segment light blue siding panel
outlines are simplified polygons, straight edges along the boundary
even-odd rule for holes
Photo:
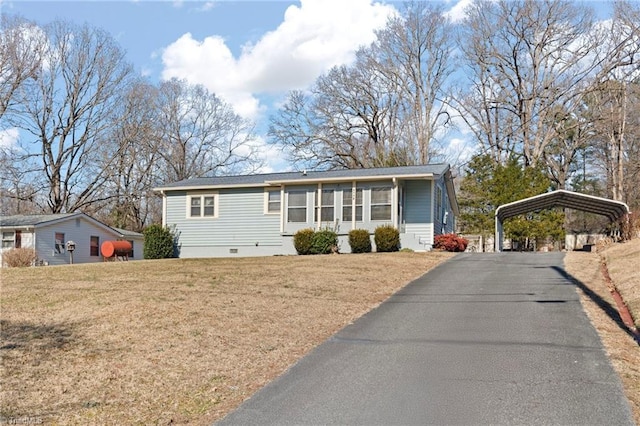
[[[173,192],[167,195],[167,225],[174,228],[177,235],[179,244],[183,250],[189,247],[201,247],[204,252],[207,247],[228,246],[261,246],[282,246],[282,238],[280,234],[280,215],[264,214],[264,190],[260,188],[218,190],[218,218],[187,218],[187,195],[193,195],[195,192]]]
[[[431,224],[431,199],[431,181],[409,181],[405,183],[405,190],[404,194],[405,198],[404,213],[404,220],[406,224]]]

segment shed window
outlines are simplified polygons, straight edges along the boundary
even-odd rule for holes
[[[64,253],[65,251],[65,234],[63,233],[55,233],[55,238],[54,242],[55,252],[58,253]]]
[[[371,188],[371,220],[391,220],[391,188]]]
[[[321,202],[319,206],[318,199],[318,191],[315,192],[315,205],[316,207],[314,220],[318,222],[318,210],[321,210],[320,219],[321,222],[334,222],[334,202],[335,198],[334,194],[334,190],[321,190]]]
[[[99,256],[99,236],[91,236],[90,239],[90,256]]]
[[[288,205],[287,218],[288,222],[306,222],[307,199],[307,195],[306,191],[289,191],[288,194]]]
[[[355,207],[355,221],[362,221],[363,203],[363,189],[356,189],[355,196],[354,200],[352,196],[353,192],[352,189],[348,189],[343,191],[343,202],[342,221],[352,221],[353,217],[352,216],[353,207]]]
[[[2,248],[13,248],[14,246],[14,232],[12,231],[5,231],[3,232],[2,233]]]
[[[217,194],[208,194],[206,195],[193,195],[188,197],[189,201],[188,210],[189,208],[189,217],[195,218],[200,217],[206,217],[213,218],[217,217]]]

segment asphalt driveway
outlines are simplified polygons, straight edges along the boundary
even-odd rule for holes
[[[220,425],[315,424],[329,425],[460,424],[563,424],[634,425],[631,412],[620,383],[607,358],[599,338],[581,308],[574,281],[563,270],[561,253],[537,254],[501,253],[497,254],[461,254],[410,284],[379,307],[339,332],[219,422]]]

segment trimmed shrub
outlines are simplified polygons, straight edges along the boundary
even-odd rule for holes
[[[382,225],[375,228],[374,239],[375,243],[377,252],[392,252],[399,251],[400,247],[400,238],[399,231],[394,227],[390,225]]]
[[[299,255],[307,255],[312,254],[313,241],[315,232],[314,230],[310,228],[298,230],[294,235],[293,240],[294,246],[296,250]]]
[[[157,259],[170,258],[174,257],[174,236],[170,229],[162,227],[161,225],[153,224],[148,227],[143,231],[144,237],[144,243],[143,254],[145,259]]]
[[[468,244],[468,240],[464,238],[460,237],[453,233],[443,234],[434,236],[434,241],[433,248],[452,252],[464,252]]]
[[[370,235],[368,230],[362,229],[354,229],[349,232],[348,239],[349,237],[349,243],[352,253],[369,253],[372,251],[372,247]]]
[[[15,248],[4,252],[2,255],[2,263],[8,267],[25,267],[34,265],[37,259],[37,255],[35,249],[31,248]]]
[[[318,231],[313,234],[312,239],[312,243],[311,254],[323,254],[338,253],[338,238],[337,233],[329,229],[324,229]]]

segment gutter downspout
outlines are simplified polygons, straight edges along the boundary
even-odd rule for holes
[[[162,198],[162,226],[164,229],[167,225],[166,217],[167,215],[167,211],[166,194],[164,190],[161,190]]]

